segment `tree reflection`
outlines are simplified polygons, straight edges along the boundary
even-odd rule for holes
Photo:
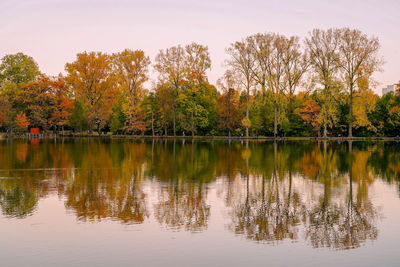
[[[124,223],[142,223],[149,215],[146,202],[146,195],[143,190],[143,166],[145,162],[146,154],[146,144],[127,144],[126,146],[115,144],[112,149],[106,150],[112,146],[104,146],[98,143],[90,143],[88,149],[90,151],[81,163],[81,167],[70,177],[65,190],[66,202],[66,207],[74,211],[80,220],[98,220],[107,219],[118,220]]]
[[[169,229],[201,232],[208,228],[211,212],[210,189],[217,188],[216,193],[228,208],[229,230],[252,241],[278,244],[284,240],[295,241],[303,239],[313,247],[328,247],[336,249],[346,249],[359,247],[367,241],[378,238],[377,223],[381,216],[369,193],[372,184],[379,178],[388,183],[400,183],[400,150],[397,144],[353,142],[343,144],[324,142],[319,143],[307,142],[280,143],[274,142],[188,142],[157,140],[108,140],[83,139],[41,140],[36,146],[24,140],[0,141],[0,208],[5,216],[23,218],[34,213],[41,198],[53,194],[58,194],[68,210],[82,221],[114,220],[126,224],[143,223],[152,219]]]
[[[38,195],[31,191],[25,189],[16,183],[9,183],[2,181],[0,185],[0,206],[2,211],[4,215],[11,217],[24,218],[27,216],[32,214],[35,209],[38,199]]]
[[[172,145],[173,157],[169,157],[170,153],[168,149],[161,149],[157,155],[152,157],[154,160],[153,165],[153,173],[162,173],[156,177],[162,181],[158,196],[159,200],[154,206],[154,213],[155,217],[159,223],[173,229],[183,229],[193,232],[197,232],[205,230],[208,225],[208,219],[210,215],[210,205],[206,204],[206,188],[204,184],[214,178],[215,161],[213,161],[212,150],[199,147],[194,143],[177,148],[175,141]],[[161,168],[166,165],[171,167]]]
[[[232,223],[230,228],[237,234],[242,235],[249,239],[259,242],[275,243],[287,239],[294,241],[299,239],[303,230],[305,238],[314,247],[329,247],[337,249],[356,248],[366,241],[376,239],[378,234],[377,223],[380,216],[376,208],[368,196],[368,187],[375,179],[367,165],[369,151],[353,151],[351,142],[348,150],[344,155],[333,147],[329,148],[325,142],[322,149],[317,147],[303,154],[303,158],[297,160],[303,164],[296,173],[297,164],[293,160],[298,156],[289,154],[283,148],[279,149],[275,142],[273,149],[273,170],[271,176],[244,176],[239,183],[235,183],[234,194],[230,188],[225,191],[230,192],[227,204],[231,210]],[[343,155],[348,161],[343,162]],[[233,187],[230,183],[227,187]]]
[[[263,176],[253,176],[252,186],[248,175],[246,178],[244,202],[240,198],[240,188],[235,192],[236,200],[231,202],[232,206],[232,227],[236,234],[243,234],[249,239],[261,242],[266,242],[273,243],[287,238],[295,240],[299,234],[296,226],[300,220],[301,213],[299,212],[302,208],[299,198],[293,187],[291,171],[288,179],[284,183],[279,174],[277,163],[279,157],[276,141],[273,146],[273,172],[270,178]]]

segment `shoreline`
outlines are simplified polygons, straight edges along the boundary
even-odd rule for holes
[[[161,139],[171,140],[175,139],[184,140],[235,140],[243,141],[241,140],[258,141],[326,141],[393,141],[400,142],[400,137],[281,137],[273,138],[275,137],[257,136],[259,137],[253,136],[248,137],[232,136],[231,137],[225,136],[174,136],[162,136],[140,135],[112,135],[106,134],[102,135],[94,134],[68,134],[64,135],[60,134],[56,135],[52,134],[47,135],[43,134],[39,137],[24,136],[18,135],[9,135],[0,133],[0,139],[17,138],[25,138],[29,139],[40,138],[97,138],[120,139]]]

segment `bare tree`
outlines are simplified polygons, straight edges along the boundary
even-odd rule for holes
[[[250,136],[249,135],[249,129],[250,125],[249,114],[250,89],[254,82],[254,75],[255,59],[253,53],[251,53],[251,48],[249,44],[249,39],[244,39],[246,40],[239,41],[232,44],[230,46],[227,50],[227,53],[231,56],[227,63],[232,69],[234,71],[240,75],[243,86],[245,88],[247,96],[246,109],[246,122],[243,124],[246,128],[246,137]]]
[[[287,40],[285,36],[277,34],[273,34],[273,38],[272,47],[269,52],[270,59],[267,65],[266,71],[268,76],[267,79],[267,83],[273,94],[274,110],[274,138],[276,138],[278,133],[278,105],[279,97],[281,93],[285,88],[285,74],[284,53]]]
[[[302,78],[304,74],[307,70],[309,66],[309,61],[306,54],[302,52],[298,36],[292,36],[286,39],[283,52],[284,76],[284,89],[285,94],[288,98],[288,109],[289,117],[293,112],[293,98],[296,89],[300,83]]]
[[[336,119],[335,112],[336,114],[335,101],[334,97],[335,95],[334,89],[338,87],[335,86],[339,69],[339,65],[337,64],[339,44],[339,31],[334,29],[322,30],[318,29],[314,29],[309,35],[305,42],[311,65],[314,72],[313,73],[318,83],[322,85],[321,96],[322,116],[320,120],[324,128],[324,137],[327,137],[327,130],[328,126],[333,126],[333,124]]]
[[[260,86],[261,91],[264,95],[267,88],[268,75],[267,70],[268,66],[271,61],[271,57],[273,48],[274,34],[268,33],[263,34],[258,33],[247,38],[249,42],[250,48],[254,58],[255,62],[252,69],[254,77],[255,83]]]
[[[174,96],[172,109],[173,113],[173,132],[174,138],[176,135],[176,118],[175,99],[178,93],[181,83],[186,71],[185,64],[185,49],[178,45],[165,50],[160,50],[155,59],[156,63],[154,67],[159,72],[160,76],[160,80],[164,83],[168,83],[173,87],[174,91]]]

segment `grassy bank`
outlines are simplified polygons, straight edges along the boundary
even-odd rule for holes
[[[95,134],[69,134],[64,137],[95,137],[110,138],[133,139],[140,139],[144,138],[149,139],[184,139],[189,140],[193,139],[200,140],[252,140],[269,141],[273,141],[275,137],[261,136],[252,136],[248,137],[232,136],[231,137],[225,136],[174,136],[160,136],[138,135],[119,135],[107,134],[103,135]],[[400,141],[400,137],[344,137],[278,137],[274,140],[291,140],[298,141],[305,140],[303,141],[316,140],[322,140],[345,141],[349,141],[347,140],[356,141]]]
[[[93,134],[83,133],[74,133],[65,135],[59,134],[56,135],[52,134],[42,134],[41,138],[67,137],[72,138],[80,138],[84,137],[97,138],[128,139],[181,139],[189,140],[193,139],[198,140],[248,140],[267,141],[271,141],[276,140],[283,141],[287,140],[290,141],[316,141],[320,140],[321,141],[325,140],[334,141],[400,141],[400,137],[334,137],[279,137],[275,138],[266,136],[252,136],[248,137],[232,136],[231,137],[225,136],[196,136],[192,137],[191,135],[187,136],[161,136],[139,135],[127,135],[105,134],[91,133]],[[25,134],[21,135],[0,133],[0,139],[11,138],[28,138],[29,136]]]

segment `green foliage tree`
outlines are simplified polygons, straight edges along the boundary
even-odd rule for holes
[[[88,121],[86,115],[85,107],[83,105],[79,100],[75,100],[74,103],[74,107],[72,110],[71,115],[69,119],[68,125],[76,131],[82,132],[88,129]]]
[[[0,87],[4,83],[9,82],[18,86],[33,81],[40,73],[38,65],[33,58],[20,52],[21,53],[5,55],[1,60],[0,69]]]

